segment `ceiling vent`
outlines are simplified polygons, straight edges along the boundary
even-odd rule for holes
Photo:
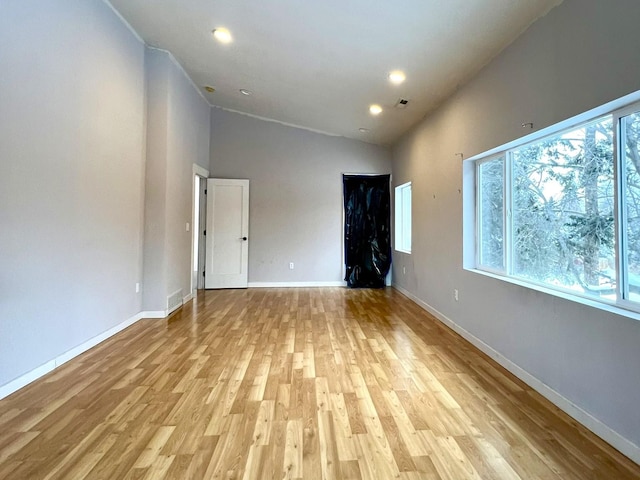
[[[407,106],[409,102],[409,100],[408,99],[400,98],[395,105],[395,108],[401,109],[405,109]]]

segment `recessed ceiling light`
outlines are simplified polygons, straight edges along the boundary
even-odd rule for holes
[[[212,31],[212,33],[215,39],[221,42],[226,44],[231,42],[232,38],[231,34],[228,29],[221,27],[222,28],[217,28]]]
[[[243,95],[248,96],[252,95],[253,92],[247,89],[240,89],[239,92]]]
[[[359,131],[362,133],[368,133],[370,130],[366,128],[361,127],[360,129],[359,127]]]
[[[405,73],[399,70],[395,70],[395,71],[390,72],[388,77],[392,84],[398,85],[404,82],[406,78],[406,77]]]
[[[381,106],[376,104],[372,104],[369,108],[370,113],[373,115],[378,115],[382,112],[382,108]]]
[[[210,86],[205,86],[204,89],[209,93],[211,93],[215,92],[215,88]]]

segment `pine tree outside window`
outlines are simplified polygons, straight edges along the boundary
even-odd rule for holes
[[[475,269],[514,279],[521,283],[536,285],[640,312],[640,105],[635,104],[536,140],[475,159],[475,230]]]

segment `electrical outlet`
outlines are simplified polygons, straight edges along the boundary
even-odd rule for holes
[[[458,289],[454,289],[453,293],[454,295],[454,300],[457,302],[459,299],[459,294]]]
[[[289,269],[292,270],[294,269],[294,262],[290,262],[289,265]]]
[[[404,265],[402,268],[403,274],[406,274],[406,268]]]
[[[139,293],[140,291],[140,283],[136,283],[135,285],[135,289],[136,293]]]
[[[189,222],[187,222],[185,228],[186,228],[186,232],[189,232],[190,230],[190,226]]]

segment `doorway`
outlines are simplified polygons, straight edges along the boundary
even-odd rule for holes
[[[351,175],[343,174],[344,213],[345,278],[348,287],[357,288],[383,288],[391,263],[390,212],[390,175]]]
[[[193,167],[193,190],[192,213],[192,247],[191,264],[190,268],[191,272],[191,294],[195,296],[198,289],[204,289],[205,255],[206,250],[205,240],[206,218],[206,205],[207,183],[208,171],[199,166],[194,164]]]

